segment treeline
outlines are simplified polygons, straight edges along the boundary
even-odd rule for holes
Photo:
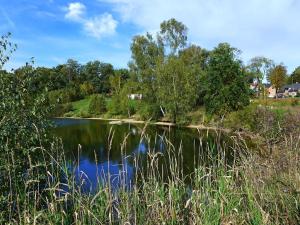
[[[94,114],[101,114],[108,111],[110,115],[121,115],[130,116],[137,113],[143,119],[155,119],[164,118],[174,122],[181,120],[186,120],[187,113],[202,106],[209,115],[223,116],[232,111],[236,111],[248,105],[251,96],[258,96],[265,91],[262,83],[266,79],[277,89],[281,88],[284,84],[300,82],[300,66],[289,77],[284,65],[275,63],[270,59],[263,57],[254,57],[246,66],[239,57],[241,51],[231,46],[227,43],[222,43],[210,51],[193,44],[188,44],[187,27],[174,19],[170,19],[161,23],[160,30],[157,34],[149,34],[134,36],[131,46],[132,57],[128,65],[128,69],[115,69],[111,64],[98,61],[92,61],[82,65],[74,60],[70,59],[64,64],[51,68],[39,67],[35,68],[29,64],[12,72],[17,76],[32,76],[31,88],[38,92],[47,88],[49,102],[56,105],[56,114],[63,114],[71,109],[71,105],[67,103],[79,100],[94,94],[101,94],[98,96],[94,96],[90,105],[90,111]],[[127,96],[131,94],[138,94],[142,96],[142,100],[133,104]],[[257,94],[250,90],[249,85],[255,81],[259,84]],[[97,109],[101,109],[101,112],[97,113]]]
[[[18,69],[13,72],[17,77],[27,76],[31,76],[32,80],[31,85],[34,90],[39,91],[47,88],[50,100],[54,102],[57,100],[61,103],[65,103],[78,100],[95,93],[107,94],[111,93],[111,88],[109,79],[114,76],[120,74],[123,79],[127,79],[129,75],[128,69],[114,69],[111,64],[98,61],[91,61],[83,65],[79,64],[76,60],[70,59],[65,63],[52,68],[40,67],[34,68],[32,64],[28,64],[25,66]]]

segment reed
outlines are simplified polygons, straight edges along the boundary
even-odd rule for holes
[[[146,166],[140,166],[140,155],[126,156],[126,137],[121,144],[125,160],[133,160],[136,169],[134,180],[128,181],[126,174],[127,167],[124,163],[118,177],[120,185],[118,189],[113,189],[110,174],[104,175],[104,171],[96,171],[99,175],[99,186],[96,192],[83,192],[82,188],[89,178],[82,172],[79,184],[69,163],[65,158],[63,146],[60,140],[54,140],[51,145],[47,147],[39,146],[28,151],[27,158],[29,165],[28,169],[23,176],[24,185],[18,184],[14,168],[14,154],[7,150],[5,164],[8,172],[6,177],[0,177],[1,181],[9,182],[9,192],[1,195],[7,197],[8,201],[7,207],[0,212],[0,223],[15,224],[300,224],[300,147],[300,138],[286,137],[284,141],[270,157],[264,158],[249,149],[245,141],[240,137],[232,137],[233,144],[223,145],[217,137],[215,144],[207,144],[205,149],[195,149],[195,154],[200,154],[195,159],[193,173],[188,176],[184,176],[182,158],[183,145],[177,149],[164,137],[157,136],[155,140],[163,140],[166,146],[166,152],[158,152],[145,132],[142,132],[141,139],[147,140],[149,147]],[[229,164],[225,158],[228,152],[234,152],[234,161]],[[108,140],[110,144],[115,134],[112,129]],[[39,154],[43,160],[35,160],[33,155]],[[209,152],[208,157],[203,158],[202,152]],[[166,156],[170,164],[163,163]],[[82,147],[78,146],[78,155]]]

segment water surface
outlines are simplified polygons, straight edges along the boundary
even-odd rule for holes
[[[168,175],[168,168],[175,163],[170,159],[170,155],[176,157],[181,168],[182,176],[189,176],[199,164],[210,166],[214,166],[214,158],[224,154],[223,150],[226,149],[226,156],[224,156],[228,162],[232,162],[233,158],[233,153],[229,144],[233,141],[228,137],[214,131],[203,130],[199,131],[195,129],[150,125],[145,128],[145,124],[111,124],[107,121],[80,119],[54,119],[56,126],[53,132],[56,136],[62,138],[67,159],[72,167],[78,181],[85,181],[83,186],[86,191],[92,191],[97,190],[98,185],[110,181],[114,188],[123,185],[129,186],[133,184],[135,179],[135,175],[138,170],[147,171],[147,157],[149,160],[149,155],[158,154],[160,158],[158,164],[163,176],[167,179]]]

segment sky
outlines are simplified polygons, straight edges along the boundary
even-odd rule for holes
[[[250,59],[255,56],[264,56],[272,59],[277,63],[284,63],[291,73],[300,63],[300,0],[170,0],[76,0],[72,1],[66,0],[0,0],[0,35],[10,32],[12,33],[12,42],[17,44],[18,48],[10,61],[4,68],[8,69],[20,67],[34,57],[35,65],[51,67],[64,63],[71,58],[83,63],[94,60],[111,63],[117,68],[126,67],[131,57],[130,46],[132,38],[136,35],[144,34],[148,31],[154,33],[158,31],[160,23],[164,20],[174,18],[184,23],[188,28],[188,42],[210,50],[222,42],[227,42],[242,51],[240,58],[247,64]]]

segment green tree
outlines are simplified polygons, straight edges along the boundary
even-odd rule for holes
[[[64,69],[65,74],[67,77],[70,84],[74,84],[78,81],[81,71],[81,66],[77,61],[72,59],[68,59],[66,64],[65,65],[65,71]]]
[[[9,61],[10,57],[15,50],[16,50],[17,46],[17,45],[10,42],[11,33],[7,33],[6,35],[2,35],[0,39],[0,71],[4,65]]]
[[[144,100],[150,104],[157,102],[156,101],[156,92],[157,88],[156,83],[156,70],[158,61],[162,60],[164,55],[162,46],[159,46],[157,42],[153,38],[149,33],[144,36],[135,36],[131,45],[132,59],[129,65],[131,72],[132,79],[140,83],[143,96]]]
[[[157,82],[159,86],[158,91],[158,98],[160,103],[166,111],[166,112],[170,114],[173,122],[177,121],[178,116],[186,114],[195,105],[197,97],[197,92],[200,75],[194,71],[184,62],[182,58],[175,56],[170,56],[166,61],[158,67],[158,82]]]
[[[29,164],[39,165],[39,170],[44,170],[38,160],[41,155],[42,148],[38,148],[47,142],[47,131],[50,127],[49,119],[50,107],[43,89],[37,92],[31,88],[32,81],[34,74],[34,70],[32,66],[28,64],[22,71],[28,74],[18,76],[0,71],[0,97],[1,101],[0,108],[0,175],[1,179],[0,190],[0,214],[7,222],[17,215],[16,204],[20,205],[24,204],[23,199],[16,196],[25,196],[20,193],[28,187],[24,180],[25,176],[30,176],[28,172]],[[1,67],[7,62],[6,55],[11,54],[10,49],[7,53],[7,47],[1,47],[3,42],[9,46],[13,46],[9,40],[9,35],[0,39],[0,57]],[[37,183],[37,190],[42,184],[42,179],[41,182]],[[11,180],[13,182],[5,182]],[[10,215],[8,212],[12,212]]]
[[[269,78],[272,85],[276,90],[276,92],[282,87],[286,84],[287,78],[287,71],[286,67],[282,64],[281,65],[277,65],[270,73],[270,74]]]
[[[158,37],[159,42],[164,46],[164,48],[168,47],[170,51],[170,54],[174,54],[178,52],[178,50],[182,49],[186,47],[187,37],[187,27],[182,23],[173,18],[166,21],[163,21],[160,26],[160,34]]]
[[[300,83],[300,67],[297,67],[293,72],[291,75],[290,77],[289,75],[288,82],[289,84]]]
[[[231,111],[234,111],[240,109],[249,104],[249,89],[245,80],[245,72],[241,61],[237,58],[239,51],[226,43],[223,43],[218,45],[210,54],[208,62],[207,81],[207,87],[206,94],[204,100],[205,105],[206,109],[209,113],[214,114],[223,115]]]
[[[249,64],[247,68],[248,69],[247,74],[247,79],[252,82],[256,79],[256,80],[258,83],[258,91],[256,94],[257,96],[262,93],[264,97],[264,87],[262,83],[265,78],[269,81],[269,77],[270,71],[274,68],[274,64],[273,60],[269,59],[265,57],[255,57],[251,59]]]
[[[194,76],[197,81],[196,85],[197,87],[196,93],[197,91],[197,105],[202,105],[205,94],[206,81],[207,71],[207,63],[209,55],[209,51],[200,47],[195,45],[192,45],[180,51],[179,54],[185,65],[189,67],[190,72],[195,75]]]
[[[106,112],[106,101],[104,96],[100,94],[95,94],[97,95],[93,95],[90,101],[89,106],[88,112],[91,114],[96,115],[102,114]]]
[[[270,72],[274,67],[274,61],[265,57],[255,57],[251,59],[250,62],[248,66],[249,70],[253,73],[254,77],[255,78],[257,79],[260,84],[261,84],[265,77],[266,78],[268,79],[268,76]]]
[[[87,96],[92,94],[93,92],[94,94],[94,88],[91,82],[85,81],[84,83],[80,85],[80,92],[83,96]]]

